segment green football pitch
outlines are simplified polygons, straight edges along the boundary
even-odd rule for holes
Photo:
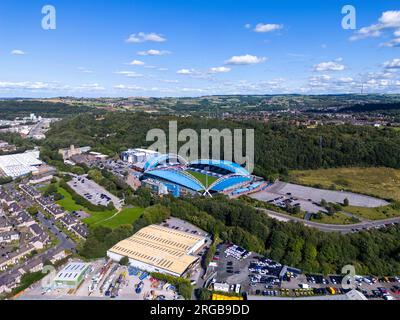
[[[188,171],[186,172],[190,174],[199,180],[202,184],[208,188],[211,185],[217,180],[218,180],[218,178],[201,173],[192,171]]]

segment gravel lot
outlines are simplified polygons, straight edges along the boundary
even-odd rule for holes
[[[299,199],[295,202],[300,203],[302,210],[309,212],[317,212],[323,209],[320,207],[312,203],[320,203],[323,198],[328,202],[334,202],[342,204],[346,198],[347,198],[352,206],[368,207],[378,207],[390,204],[387,201],[372,197],[348,192],[325,190],[308,187],[287,183],[278,182],[266,190],[251,195],[252,198],[262,201],[269,201],[281,196],[287,197],[294,197]]]
[[[101,195],[104,195],[110,198],[113,203],[116,209],[120,209],[122,206],[120,199],[110,193],[101,186],[93,181],[86,178],[82,176],[78,177],[74,177],[70,182],[69,180],[68,185],[72,188],[80,195],[84,197],[94,205],[100,205],[107,206],[109,202],[106,198],[101,198]],[[87,196],[90,194],[91,198]]]

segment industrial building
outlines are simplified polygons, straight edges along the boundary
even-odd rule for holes
[[[58,153],[62,156],[64,161],[66,161],[70,159],[72,157],[76,155],[81,155],[81,154],[89,152],[91,149],[91,147],[87,146],[83,147],[79,147],[77,148],[73,145],[72,144],[69,148],[61,149],[59,149]]]
[[[159,156],[160,154],[159,152],[151,150],[136,148],[138,149],[130,149],[121,153],[121,160],[132,164],[143,163],[143,164],[150,160],[151,158]]]
[[[24,153],[8,155],[0,156],[0,176],[3,175],[14,179],[31,173],[35,174],[39,173],[38,167],[44,163],[39,159],[40,154],[40,150],[32,150]]]
[[[201,236],[196,235],[157,225],[152,225],[142,229],[131,237],[120,242],[110,249],[107,254],[111,259],[118,262],[124,257],[128,257],[130,265],[133,267],[150,272],[157,272],[180,277],[185,274],[199,262],[199,257],[195,255],[206,244],[206,238]]]
[[[55,286],[59,288],[77,289],[82,282],[85,278],[85,276],[89,271],[90,264],[78,262],[70,263],[59,272],[53,281]]]

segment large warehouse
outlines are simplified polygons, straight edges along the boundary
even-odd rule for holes
[[[24,153],[8,155],[0,156],[0,176],[3,175],[14,179],[25,175],[29,173],[38,173],[38,167],[44,163],[39,159],[40,152],[35,150],[32,151],[28,151]]]
[[[144,271],[162,273],[180,277],[198,263],[199,257],[193,255],[197,252],[205,245],[206,237],[199,236],[157,225],[152,225],[142,229],[131,237],[120,242],[110,249],[107,253],[108,257],[117,262],[118,262],[124,257],[128,257],[130,265]]]
[[[151,159],[145,166],[145,171],[141,179],[145,182],[148,180],[152,181],[156,180],[164,184],[168,191],[175,196],[178,197],[184,194],[199,194],[211,196],[216,193],[222,193],[231,196],[235,196],[258,191],[268,184],[261,179],[252,175],[243,167],[233,162],[221,160],[212,160],[210,159],[194,161],[190,163],[185,163],[175,156],[163,155],[159,157]]]

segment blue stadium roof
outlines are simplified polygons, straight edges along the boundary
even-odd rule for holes
[[[204,190],[205,190],[205,188],[201,183],[197,182],[195,178],[185,174],[179,171],[175,170],[153,170],[151,171],[146,172],[146,176],[151,176],[169,181],[174,182],[172,183],[178,184],[186,188],[194,190],[198,192]]]
[[[252,180],[252,178],[248,176],[234,176],[220,181],[215,184],[211,189],[213,191],[219,192],[223,191],[228,188],[238,184],[248,182]]]
[[[178,155],[170,154],[161,154],[161,155],[150,158],[146,163],[144,167],[144,171],[146,171],[154,169],[158,166],[164,164],[165,164],[172,159],[181,163],[186,163],[186,160]]]
[[[192,165],[200,164],[204,165],[208,165],[218,167],[229,171],[232,173],[247,176],[251,175],[250,174],[247,170],[238,164],[230,161],[221,160],[203,159],[201,160],[197,160],[190,163]]]

